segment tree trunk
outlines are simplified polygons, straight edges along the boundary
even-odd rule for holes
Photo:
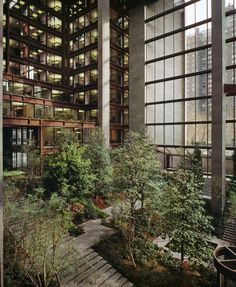
[[[142,192],[141,199],[141,208],[143,211],[144,203],[144,194]]]
[[[183,266],[184,256],[184,244],[182,241],[181,246],[181,262]]]
[[[131,209],[131,215],[134,216],[134,203],[132,201],[130,205],[131,207],[130,206]]]
[[[131,260],[135,269],[136,269],[137,266],[135,261],[134,258],[133,253],[131,247],[129,247],[129,252]]]
[[[61,286],[60,281],[58,274],[56,274],[56,276],[57,282],[59,287]]]

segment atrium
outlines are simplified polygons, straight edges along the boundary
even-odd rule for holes
[[[177,286],[236,287],[236,52],[236,0],[9,0],[4,0],[0,12],[2,37],[0,44],[2,112],[2,167],[5,204],[3,226],[6,237],[4,245],[10,253],[6,256],[4,286],[37,286],[42,287],[65,286],[134,286],[138,287]],[[68,264],[76,268],[71,271],[68,266],[58,264],[72,245],[75,250],[68,252]],[[46,262],[50,245],[58,256]],[[44,238],[47,252],[43,247],[37,238]],[[57,246],[50,236],[61,243]],[[70,215],[70,225],[65,223]],[[39,262],[47,266],[44,270]],[[21,252],[15,247],[20,246]]]

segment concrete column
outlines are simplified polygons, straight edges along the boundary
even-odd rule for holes
[[[99,124],[103,131],[108,146],[110,139],[110,1],[106,0],[98,0],[98,120]]]
[[[3,130],[2,125],[3,127],[3,119],[2,121],[3,115],[3,85],[3,66],[4,65],[0,64],[0,286],[3,286],[3,152],[2,148],[3,144],[2,138]],[[0,0],[0,63],[3,63],[3,2],[4,1]]]
[[[132,131],[139,131],[144,129],[145,125],[145,35],[144,12],[144,5],[141,1],[137,1],[129,11],[129,76],[129,129]]]
[[[222,216],[225,203],[225,106],[224,108],[225,102],[224,86],[225,68],[224,51],[225,43],[225,0],[214,0],[212,3],[212,211],[215,216]]]

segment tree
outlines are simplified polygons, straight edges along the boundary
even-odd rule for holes
[[[21,150],[22,152],[27,154],[27,175],[29,180],[33,180],[33,179],[35,176],[40,174],[40,168],[41,160],[39,148],[37,143],[34,139],[30,141],[26,144],[27,145],[22,146]]]
[[[134,210],[136,211],[132,214],[130,212],[130,207],[128,202],[122,201],[117,201],[112,211],[114,221],[121,233],[129,255],[131,261],[135,269],[137,266],[136,261],[147,260],[150,256],[148,248],[153,240],[153,235],[157,235],[158,226],[154,223],[156,223],[156,214],[155,210],[150,208]]]
[[[152,225],[153,219],[156,215],[156,211],[153,204],[158,201],[159,192],[161,181],[161,173],[159,167],[159,163],[156,152],[149,138],[146,133],[137,133],[131,132],[128,136],[128,138],[123,147],[115,149],[113,152],[114,184],[114,188],[118,194],[121,194],[121,198],[116,201],[113,211],[113,215],[115,223],[121,232],[134,268],[136,265],[137,251],[144,246],[149,239],[151,233],[155,231],[155,226]]]
[[[46,189],[50,194],[56,192],[69,200],[78,198],[86,194],[92,193],[94,189],[94,176],[91,171],[91,165],[90,160],[84,158],[84,148],[79,146],[74,143],[65,143],[60,146],[58,151],[53,154],[48,156],[45,161],[44,180],[44,185]]]
[[[150,200],[152,197],[157,195],[159,188],[160,170],[156,152],[154,148],[151,144],[151,141],[148,135],[144,132],[137,133],[135,132],[130,132],[126,141],[123,147],[115,149],[112,156],[113,160],[114,174],[114,189],[119,193],[123,193],[126,201],[129,201],[131,213],[132,215],[135,210],[135,205],[140,202],[141,204],[141,208],[145,208],[145,202]]]
[[[199,264],[206,262],[211,258],[211,253],[212,251],[208,243],[213,228],[211,222],[211,217],[205,214],[204,203],[201,192],[199,192],[199,187],[197,179],[191,172],[180,170],[177,172],[173,173],[169,182],[162,195],[160,214],[160,220],[162,227],[162,231],[164,235],[168,235],[171,240],[170,247],[176,251],[181,253],[181,261],[183,262],[185,256],[188,256],[188,261]]]
[[[233,159],[233,179],[236,179],[236,148],[234,148]]]
[[[231,178],[230,182],[228,183],[227,190],[227,196],[228,194],[231,207],[230,205],[230,215],[233,215],[231,216],[236,217],[236,149],[234,149],[233,160],[233,176]]]
[[[101,128],[97,128],[93,130],[92,129],[89,135],[88,140],[86,147],[85,156],[90,160],[92,173],[95,175],[95,195],[106,195],[111,185],[112,181],[112,168],[109,149],[106,145],[105,138]]]
[[[9,201],[5,207],[5,230],[6,238],[5,247],[12,251],[9,254],[5,251],[5,259],[10,267],[12,275],[16,270],[16,266],[24,276],[30,280],[34,287],[44,287],[53,286],[50,284],[58,284],[55,286],[60,286],[60,274],[71,267],[74,257],[78,257],[75,250],[65,246],[63,242],[66,235],[71,224],[71,215],[66,205],[65,201],[56,194],[53,194],[50,199],[45,201],[41,199],[42,193],[42,189],[40,194],[32,195],[26,198],[21,205]]]
[[[204,184],[203,172],[202,163],[202,159],[201,152],[200,148],[196,147],[195,147],[194,151],[192,154],[188,154],[186,158],[182,161],[180,168],[184,169],[185,170],[191,171],[194,176],[196,180],[196,182],[199,186],[199,189],[203,190]]]
[[[236,193],[231,193],[230,196],[230,205],[231,203],[230,210],[230,215],[236,218]]]

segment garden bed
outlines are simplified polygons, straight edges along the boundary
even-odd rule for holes
[[[189,268],[183,271],[182,270],[178,271],[171,269],[159,262],[158,261],[144,264],[137,262],[137,268],[135,269],[129,259],[127,251],[121,236],[119,233],[118,233],[105,239],[93,247],[96,252],[97,252],[115,268],[117,269],[134,284],[135,287],[196,287],[216,287],[216,274],[208,269],[203,269],[195,271]]]

